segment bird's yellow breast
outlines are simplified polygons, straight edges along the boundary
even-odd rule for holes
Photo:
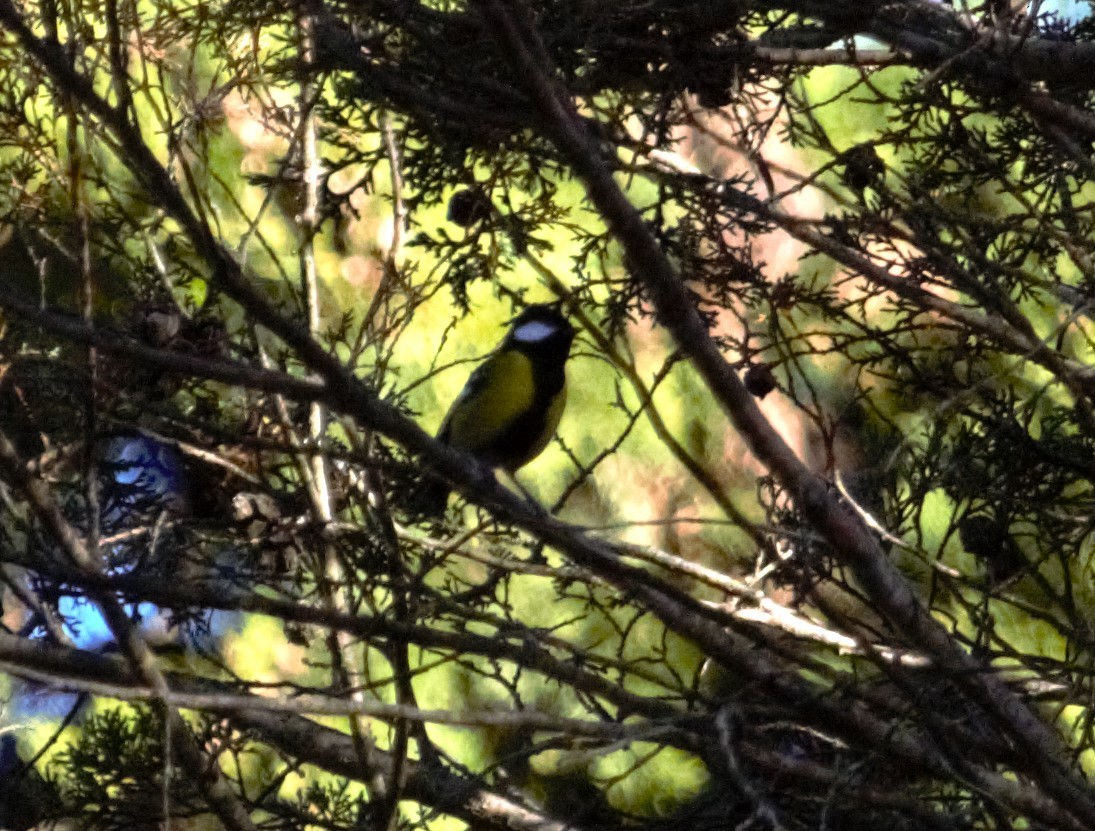
[[[536,390],[532,361],[518,350],[509,350],[494,355],[476,370],[460,398],[455,402],[442,432],[446,432],[449,445],[477,454],[489,449],[521,415],[529,411],[534,404]]]
[[[545,414],[543,428],[540,434],[535,439],[526,456],[513,466],[512,470],[530,461],[542,452],[555,434],[565,407],[567,395],[567,386],[565,380],[563,386],[550,402]]]

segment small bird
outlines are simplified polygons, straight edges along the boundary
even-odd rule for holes
[[[556,431],[565,405],[566,395],[565,366],[575,333],[573,328],[555,305],[536,304],[528,307],[516,318],[502,343],[470,376],[463,389],[451,406],[437,434],[438,440],[454,448],[470,453],[486,466],[503,469],[511,475],[542,452]],[[420,513],[429,516],[439,516],[444,512],[450,488],[444,480],[431,476],[415,501]]]

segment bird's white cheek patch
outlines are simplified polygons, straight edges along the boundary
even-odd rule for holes
[[[532,343],[542,341],[552,336],[558,332],[558,326],[538,321],[530,321],[519,326],[515,329],[513,335],[515,340],[526,343]]]

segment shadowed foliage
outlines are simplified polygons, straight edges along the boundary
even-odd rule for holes
[[[0,828],[453,829],[556,831],[707,829],[1087,829],[1095,826],[1093,714],[1095,482],[1095,20],[1091,3],[786,0],[230,2],[0,0],[0,694]],[[485,467],[529,454],[497,448],[476,460],[440,426],[451,402],[523,308],[556,303],[573,327],[566,410],[550,448],[512,475]],[[452,489],[448,508],[424,519],[422,497]]]

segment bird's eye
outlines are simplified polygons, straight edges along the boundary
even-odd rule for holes
[[[520,342],[529,343],[540,342],[555,335],[559,330],[557,325],[540,321],[530,321],[519,325],[513,330],[513,339]]]

